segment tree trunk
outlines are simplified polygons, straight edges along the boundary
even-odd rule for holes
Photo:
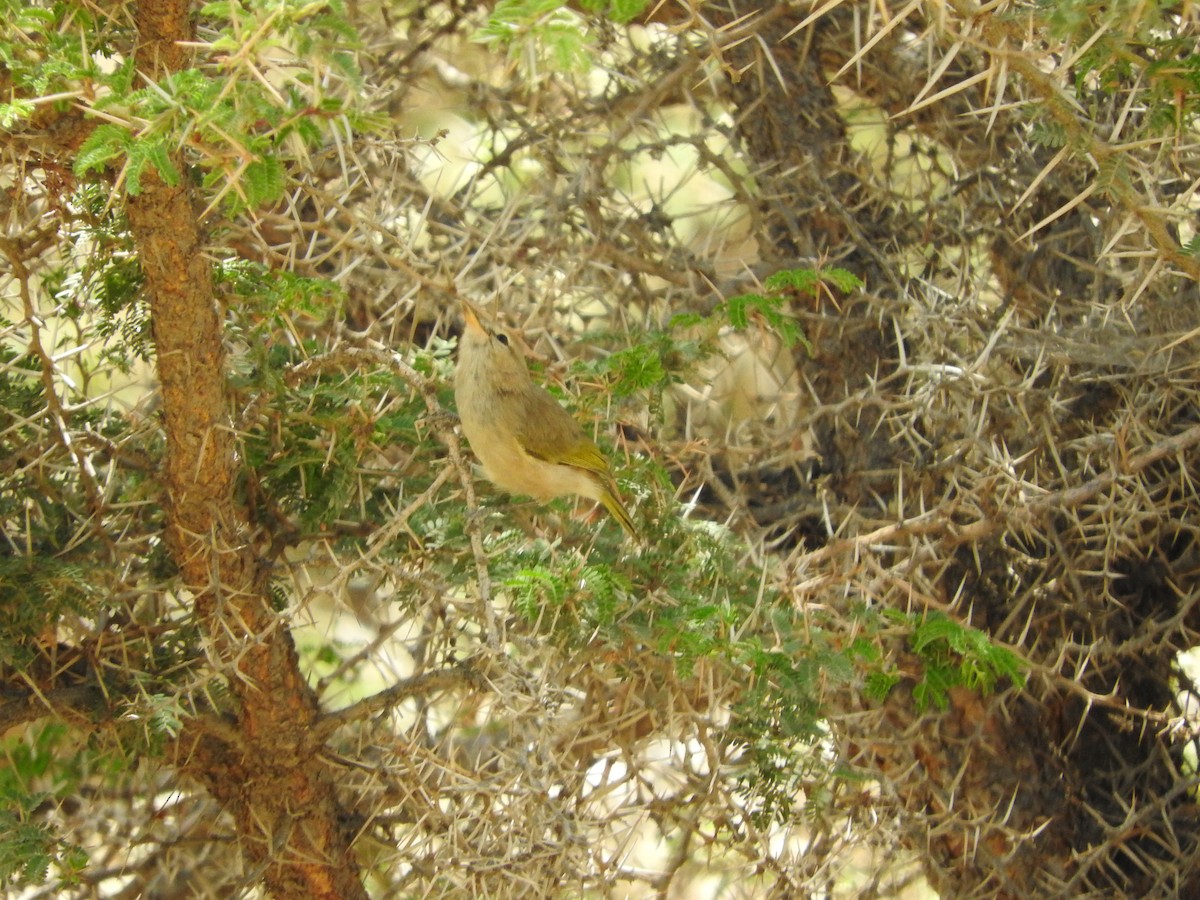
[[[200,723],[189,727],[179,744],[184,767],[227,807],[237,824],[248,873],[260,872],[267,887],[277,897],[332,898],[365,897],[351,848],[352,832],[340,815],[330,772],[308,737],[319,714],[317,699],[301,672],[290,633],[271,606],[265,569],[256,551],[255,536],[235,494],[238,460],[227,410],[221,316],[186,173],[180,185],[170,186],[156,173],[143,178],[141,192],[128,198],[126,210],[141,262],[150,304],[166,442],[165,473],[168,548],[193,599],[195,613],[236,701],[235,742],[218,739]],[[187,63],[182,41],[192,40],[188,2],[143,3],[138,6],[138,71],[159,79]]]

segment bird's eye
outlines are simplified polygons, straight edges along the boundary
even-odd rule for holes
[[[502,345],[509,346],[509,338],[507,334],[501,332],[496,334],[496,338]]]

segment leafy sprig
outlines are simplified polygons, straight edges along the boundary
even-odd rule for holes
[[[932,704],[941,709],[947,708],[950,688],[962,686],[986,695],[994,691],[1000,681],[1006,679],[1019,687],[1025,684],[1024,666],[1020,657],[1005,647],[993,643],[986,633],[960,623],[940,612],[931,612],[923,616],[895,611],[887,611],[888,618],[912,628],[910,647],[923,662],[923,674],[914,687],[914,697],[921,709]]]

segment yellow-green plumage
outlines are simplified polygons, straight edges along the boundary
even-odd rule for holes
[[[523,356],[504,333],[484,327],[480,312],[463,300],[466,327],[461,339],[455,377],[455,396],[463,432],[489,480],[502,489],[543,500],[570,494],[581,495],[600,502],[632,537],[637,531],[623,504],[607,462],[599,448],[560,404],[531,378]]]

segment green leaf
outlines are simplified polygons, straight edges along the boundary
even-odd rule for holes
[[[944,707],[948,688],[959,685],[989,694],[1001,679],[1008,678],[1017,686],[1025,684],[1024,664],[1018,656],[1006,648],[995,645],[984,632],[962,624],[941,613],[931,613],[916,622],[909,644],[921,658],[926,668],[921,682],[916,686],[914,695],[919,704],[935,703]]]
[[[744,329],[749,326],[751,314],[755,314],[780,336],[786,346],[790,347],[800,342],[811,355],[814,351],[799,325],[783,308],[788,301],[784,297],[776,295],[744,294],[728,298],[719,309],[724,311],[731,325],[739,329]]]
[[[183,729],[183,712],[178,696],[156,694],[149,697],[150,709],[150,725],[151,731],[156,737],[168,739],[175,739]]]
[[[515,607],[528,620],[536,620],[544,606],[560,606],[565,595],[565,586],[557,576],[546,568],[523,568],[504,581],[505,586],[513,590]]]
[[[791,269],[789,270],[781,270],[767,277],[764,282],[764,288],[773,293],[779,293],[786,290],[794,290],[801,293],[814,294],[822,279],[817,271],[809,269]]]
[[[9,102],[0,104],[0,127],[11,128],[16,122],[28,119],[37,107],[33,103],[19,98],[14,98]]]
[[[919,626],[912,636],[911,643],[912,649],[918,653],[923,653],[933,646],[940,643],[953,644],[958,652],[963,652],[965,627],[946,616],[939,614],[931,614]]]
[[[182,177],[171,159],[164,140],[151,140],[143,142],[135,142],[135,151],[144,156],[147,161],[152,164],[165,184],[172,187],[178,186]]]
[[[282,163],[275,157],[257,159],[247,167],[243,176],[243,187],[249,208],[255,208],[261,205],[276,202],[283,194],[285,183],[285,171]]]
[[[657,343],[647,342],[632,346],[614,353],[608,358],[605,368],[616,377],[611,387],[616,396],[628,396],[650,388],[662,386],[668,381],[668,374],[664,366],[664,355]]]
[[[590,49],[593,42],[585,21],[559,0],[501,0],[494,8],[486,24],[475,32],[470,39],[476,42],[508,48],[513,57],[523,58],[526,50],[532,50],[542,58],[552,60],[560,71],[583,71],[592,64]]]
[[[647,4],[641,0],[581,0],[579,7],[591,14],[605,16],[620,24],[628,22],[644,10]]]
[[[864,686],[864,691],[867,697],[877,702],[882,702],[901,680],[900,674],[877,671],[868,673],[865,679]]]
[[[103,168],[109,162],[125,155],[132,143],[132,136],[127,129],[112,123],[106,123],[97,127],[84,142],[77,153],[73,169],[76,175],[83,176],[94,170]]]

